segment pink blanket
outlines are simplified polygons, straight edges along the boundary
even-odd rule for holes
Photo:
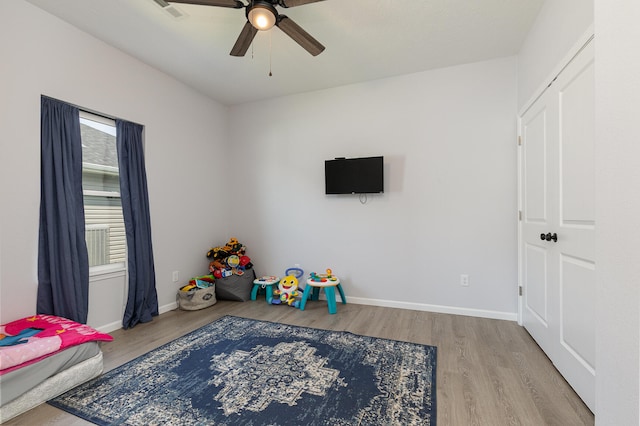
[[[25,318],[0,326],[0,337],[11,336],[16,336],[23,330],[30,328],[43,329],[37,334],[27,338],[27,342],[10,346],[0,347],[0,375],[36,362],[66,348],[91,341],[112,341],[113,339],[110,335],[102,333],[88,326],[60,317],[49,315],[37,315]]]

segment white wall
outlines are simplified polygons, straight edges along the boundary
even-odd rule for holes
[[[598,233],[596,237],[598,282],[597,345],[596,424],[601,425],[640,425],[639,401],[640,359],[640,293],[638,279],[640,275],[640,251],[637,244],[640,239],[640,170],[639,164],[640,152],[637,135],[637,125],[640,112],[640,58],[637,54],[640,49],[640,3],[636,0],[595,0],[596,54],[596,192]]]
[[[505,58],[238,106],[231,108],[232,163],[238,168],[234,176],[234,221],[237,237],[246,244],[260,274],[282,274],[286,268],[299,263],[306,272],[322,272],[329,266],[343,280],[347,298],[357,302],[464,313],[514,319],[517,308],[516,219],[516,58]],[[360,203],[357,196],[325,196],[324,191],[324,161],[336,157],[376,156],[385,156],[385,194],[369,196],[366,205]],[[470,287],[460,286],[460,274],[470,274]]]
[[[520,110],[543,85],[550,83],[549,77],[552,77],[552,72],[559,72],[555,68],[576,43],[577,39],[583,35],[593,24],[594,17],[593,6],[593,0],[548,0],[544,4],[518,55],[518,109]]]
[[[44,94],[100,112],[145,125],[146,159],[159,304],[167,308],[174,303],[178,284],[171,282],[171,272],[178,269],[184,279],[205,272],[207,263],[205,253],[214,240],[225,237],[226,213],[212,195],[217,172],[223,166],[220,160],[225,154],[228,110],[171,78],[87,35],[25,2],[12,0],[0,2],[0,118],[0,187],[2,191],[0,256],[1,321],[5,322],[35,312],[37,287],[37,253],[40,180],[40,95]],[[101,326],[113,321],[120,322],[122,317],[103,311],[90,313],[90,318],[99,318]],[[101,304],[94,309],[106,309]]]

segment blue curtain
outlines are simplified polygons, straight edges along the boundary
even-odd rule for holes
[[[41,99],[41,192],[38,267],[37,313],[61,316],[82,323],[86,323],[88,311],[89,264],[85,238],[85,229],[82,184],[82,149],[78,108],[44,96]]]
[[[146,175],[143,151],[142,136],[143,126],[116,119],[117,137],[117,147],[120,177],[121,197],[124,218],[128,251],[128,273],[129,277],[128,298],[123,320],[123,328],[128,329],[138,324],[151,321],[153,316],[158,316],[158,306],[153,255]]]

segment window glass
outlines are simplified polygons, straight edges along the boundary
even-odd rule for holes
[[[116,127],[113,121],[82,112],[80,118],[83,159],[83,187],[86,229],[86,239],[90,266],[93,273],[99,270],[111,270],[115,268],[124,268],[126,259],[126,240],[120,195],[119,176],[116,146]]]

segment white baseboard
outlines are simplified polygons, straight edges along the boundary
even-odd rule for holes
[[[387,300],[365,298],[353,297],[347,297],[348,303],[413,310],[460,315],[484,318],[513,321],[517,321],[517,313],[513,312],[506,312],[466,308],[427,304]],[[100,332],[108,333],[116,330],[122,328],[121,320],[97,328]],[[178,306],[176,302],[173,302],[159,307],[159,315],[176,309]],[[324,299],[324,295],[321,295],[320,299]]]
[[[120,320],[114,322],[97,327],[95,329],[103,333],[108,333],[119,329],[122,328],[122,320]]]
[[[106,324],[96,328],[96,330],[104,333],[108,333],[122,328],[122,319],[114,322]],[[177,308],[178,306],[176,302],[173,302],[159,307],[159,314],[162,314],[168,312]]]
[[[177,309],[178,305],[177,302],[173,302],[166,305],[160,306],[159,309],[159,314],[161,314]]]
[[[506,312],[466,308],[408,302],[386,300],[354,297],[347,297],[347,303],[396,308],[449,314],[469,316],[484,318],[513,321],[517,321],[517,312]]]

